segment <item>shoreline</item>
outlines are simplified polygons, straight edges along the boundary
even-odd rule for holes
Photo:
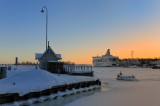
[[[75,83],[67,85],[54,86],[49,89],[47,89],[37,92],[30,92],[22,96],[18,96],[20,95],[18,93],[14,93],[0,94],[0,104],[4,104],[13,103],[17,102],[19,105],[29,105],[34,103],[38,103],[44,101],[48,99],[55,99],[60,96],[65,96],[74,94],[78,93],[92,90],[97,89],[99,89],[101,84],[101,83],[98,79],[95,81],[90,81]]]

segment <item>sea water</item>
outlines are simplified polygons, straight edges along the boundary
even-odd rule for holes
[[[94,90],[80,93],[64,97],[60,97],[56,99],[43,102],[43,103],[34,104],[31,106],[45,106],[43,105],[50,106],[65,106],[63,105],[70,106],[160,106],[160,69],[142,68],[132,68],[112,67],[95,67],[94,70],[94,75],[101,80],[102,84],[102,86],[100,90]],[[135,75],[136,79],[138,79],[138,81],[122,81],[116,80],[116,77],[119,72],[122,72],[123,75]]]

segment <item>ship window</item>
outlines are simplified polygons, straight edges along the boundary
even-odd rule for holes
[[[97,60],[97,62],[102,62],[102,60]]]
[[[113,58],[113,61],[117,61],[118,59],[117,58]]]

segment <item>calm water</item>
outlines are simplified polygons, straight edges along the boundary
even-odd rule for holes
[[[39,103],[33,104],[30,106],[64,106],[64,105],[73,101],[80,98],[88,96],[93,95],[97,92],[100,92],[101,90],[102,89],[97,89],[95,90],[84,92],[79,93],[67,96],[63,97],[59,97],[56,99],[46,101],[42,103]]]
[[[63,105],[70,106],[119,106],[160,106],[159,97],[160,99],[160,91],[159,93],[160,87],[160,70],[145,68],[109,68],[105,67],[99,68],[101,67],[97,68],[94,68],[95,72],[95,77],[99,78],[102,82],[102,88],[98,90],[94,90],[86,92],[76,94],[64,97],[60,97],[56,99],[37,104],[30,105],[33,106],[65,106]],[[117,81],[116,79],[116,75],[121,71],[123,74],[128,75],[135,75],[136,77],[139,81]]]

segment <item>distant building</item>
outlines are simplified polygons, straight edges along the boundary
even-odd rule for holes
[[[15,65],[18,65],[18,57],[16,57],[15,60]]]
[[[141,61],[140,63],[139,59],[127,58],[129,59],[121,59],[120,62],[120,66],[127,67],[140,66],[141,65]]]
[[[36,53],[35,55],[35,59],[38,59],[39,63],[39,67],[44,70],[48,70],[47,65],[48,67],[48,62],[55,61],[53,62],[57,62],[62,59],[61,56],[61,54],[56,54],[49,45],[47,49],[43,54],[41,53]]]
[[[152,58],[140,58],[142,59],[136,58],[138,59],[134,58],[135,59],[131,58],[133,59],[129,58],[127,59],[121,59],[120,62],[120,66],[128,67],[129,66],[134,66],[145,67],[149,67],[158,66],[156,65],[160,66],[160,59]]]

